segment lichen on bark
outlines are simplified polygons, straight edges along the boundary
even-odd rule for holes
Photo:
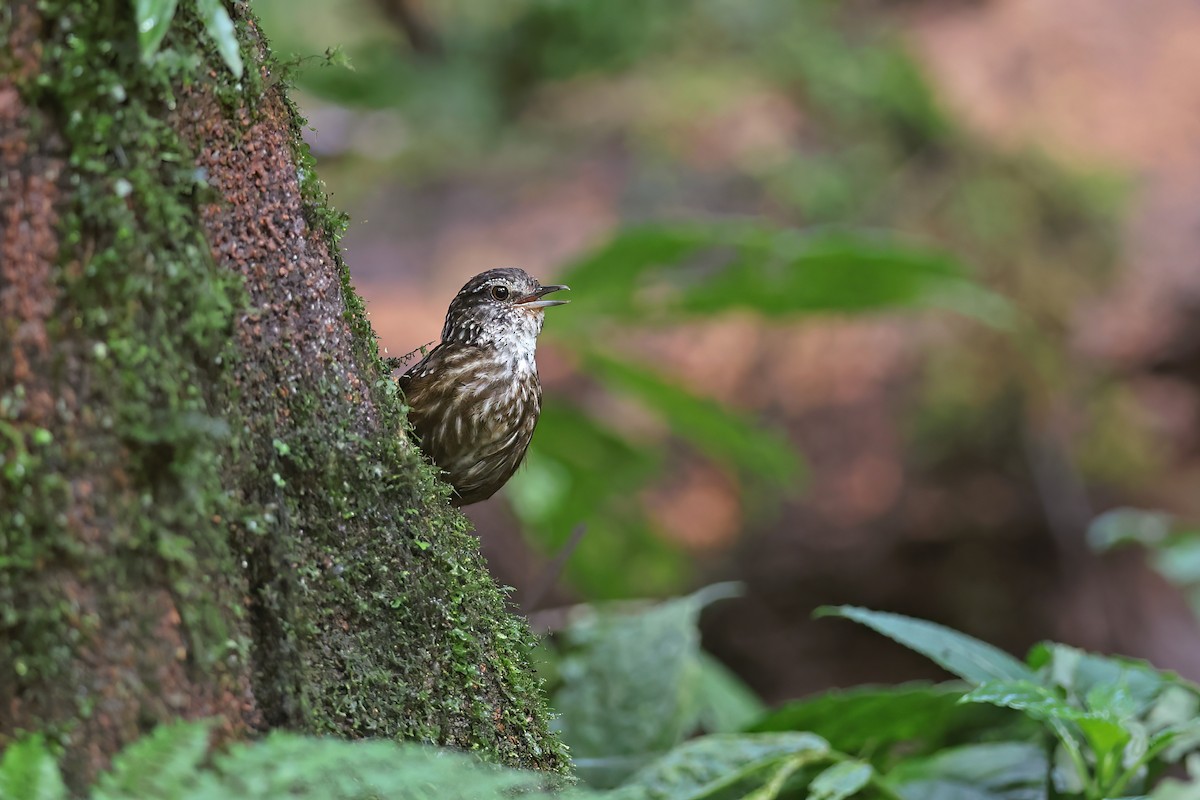
[[[404,438],[402,409],[336,244],[341,218],[327,206],[279,73],[254,19],[241,7],[237,25],[249,74],[239,82],[227,72],[184,2],[158,57],[148,65],[139,57],[129,4],[112,0],[21,0],[0,13],[0,279],[0,520],[0,747],[22,730],[48,730],[64,748],[74,781],[87,781],[119,747],[165,718],[218,716],[228,737],[275,725],[348,736],[390,736],[454,745],[512,765],[565,770],[563,750],[547,729],[547,709],[528,662],[529,629],[505,611],[504,595],[488,577],[464,518],[445,503],[446,490]]]

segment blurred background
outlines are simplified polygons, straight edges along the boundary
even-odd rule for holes
[[[1200,680],[1200,641],[1187,592],[1200,574],[1200,551],[1186,521],[1196,516],[1200,359],[1200,7],[1192,0],[844,0],[677,0],[671,3],[576,0],[252,0],[263,30],[287,68],[331,200],[352,218],[342,246],[383,348],[395,357],[436,340],[449,298],[475,272],[519,265],[545,281],[572,284],[572,305],[549,311],[539,355],[547,406],[527,466],[500,496],[469,509],[493,572],[526,605],[553,558],[581,522],[588,529],[541,606],[679,594],[714,581],[742,581],[745,594],[705,612],[704,645],[771,702],[832,686],[936,676],[936,668],[863,629],[809,619],[816,605],[848,602],[936,620],[1020,654],[1041,638],[1138,656]],[[1126,538],[1149,540],[1154,548],[1095,546]],[[1167,510],[1168,514],[1109,513],[1123,507]]]

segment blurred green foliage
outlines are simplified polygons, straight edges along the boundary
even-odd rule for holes
[[[796,492],[802,477],[801,459],[783,433],[709,399],[665,376],[660,368],[618,344],[622,329],[632,325],[658,327],[748,310],[780,321],[804,319],[814,314],[845,314],[883,309],[933,307],[950,308],[995,326],[1011,326],[1016,316],[1003,299],[968,279],[965,268],[946,254],[872,233],[833,232],[807,233],[762,225],[724,223],[639,226],[626,229],[599,249],[566,266],[560,278],[574,289],[571,313],[556,318],[547,338],[572,352],[582,372],[606,391],[630,399],[661,421],[669,437],[633,437],[619,424],[570,408],[564,399],[550,397],[528,468],[517,474],[508,489],[517,513],[541,541],[556,542],[579,521],[595,526],[573,576],[588,597],[623,596],[640,587],[671,588],[640,582],[628,564],[652,564],[664,548],[634,493],[661,475],[670,462],[664,455],[679,443],[717,464],[748,492],[778,497]],[[609,559],[590,545],[598,538],[625,540],[621,548],[609,546]],[[664,564],[685,564],[666,551]]]
[[[919,462],[951,461],[984,440],[1002,461],[1020,457],[1021,431],[1057,404],[1083,409],[1066,446],[1084,474],[1110,481],[1132,481],[1152,470],[1153,458],[1142,433],[1122,412],[1123,386],[1081,377],[1062,336],[1079,302],[1094,293],[1113,259],[1122,186],[1107,176],[1069,174],[1036,153],[997,152],[964,133],[940,104],[903,44],[869,7],[826,0],[684,0],[671,4],[632,4],[598,0],[430,0],[419,5],[440,42],[437,53],[417,53],[369,0],[334,5],[317,0],[254,0],[279,53],[296,52],[294,78],[300,89],[328,103],[395,114],[387,152],[352,152],[321,171],[340,196],[353,196],[385,160],[412,185],[478,173],[516,183],[560,168],[568,159],[618,146],[629,164],[619,202],[629,226],[555,276],[575,287],[571,311],[554,316],[545,335],[585,370],[592,388],[632,400],[669,433],[647,436],[568,397],[551,396],[528,464],[507,491],[528,532],[551,550],[582,520],[593,529],[568,567],[568,578],[588,597],[616,597],[677,591],[688,583],[690,561],[662,536],[646,506],[647,489],[666,481],[690,452],[708,458],[742,490],[744,514],[761,520],[783,496],[802,490],[802,461],[779,431],[706,399],[637,352],[630,332],[748,311],[772,325],[792,324],[818,314],[949,308],[987,324],[959,323],[956,344],[929,353],[907,431]],[[786,108],[782,139],[759,149],[727,147],[747,98],[764,98]],[[337,45],[354,69],[304,57]],[[697,130],[723,145],[696,150]]]
[[[275,732],[259,743],[238,743],[209,759],[209,726],[203,722],[161,726],[123,751],[89,793],[95,800],[198,800],[210,798],[446,798],[558,797],[584,800],[1083,800],[1195,797],[1196,785],[1160,780],[1164,769],[1200,753],[1200,688],[1142,662],[1094,654],[1056,643],[1040,643],[1023,662],[979,641],[933,623],[854,607],[829,608],[822,613],[857,621],[934,660],[958,678],[946,683],[858,689],[815,695],[770,713],[698,648],[697,617],[705,604],[731,594],[727,585],[663,603],[577,608],[546,644],[542,660],[580,778],[586,786],[555,785],[553,777],[484,765],[466,755],[388,741],[347,742]],[[0,800],[65,800],[67,793],[51,751],[35,736],[9,747],[0,761]]]

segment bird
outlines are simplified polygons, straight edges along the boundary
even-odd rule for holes
[[[471,278],[453,298],[446,314],[440,342],[397,380],[409,408],[408,417],[420,448],[453,488],[452,505],[465,506],[488,499],[510,479],[525,457],[541,412],[542,390],[535,359],[537,340],[544,324],[544,309],[570,302],[545,296],[570,289],[564,285],[543,285],[520,268],[490,269]]]

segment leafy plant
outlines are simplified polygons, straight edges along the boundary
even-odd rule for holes
[[[401,800],[489,800],[519,796],[535,800],[553,797],[588,797],[587,793],[556,785],[547,775],[489,766],[465,754],[387,741],[351,742],[277,732],[256,743],[238,743],[209,759],[210,725],[204,721],[162,725],[118,754],[110,771],[100,777],[88,796],[94,800],[277,800],[282,797],[318,800],[374,800],[386,797]],[[0,763],[0,800],[66,800],[68,794],[52,756],[41,739],[32,738],[9,747]]]
[[[213,43],[222,59],[237,79],[241,78],[244,70],[235,28],[232,20],[221,0],[191,0],[209,38]],[[154,60],[175,16],[179,0],[135,0],[134,11],[142,59],[148,63]]]
[[[733,594],[733,586],[721,585],[628,615],[583,610],[557,638],[552,686],[552,705],[560,712],[559,727],[579,774],[594,786],[607,787],[618,784],[636,770],[677,746],[704,721],[717,731],[725,724],[736,724],[760,709],[743,693],[739,698],[736,678],[719,673],[711,661],[703,658],[697,627],[698,614],[706,603]]]
[[[706,603],[731,594],[731,586],[718,586],[663,604],[574,609],[545,663],[561,718],[562,735],[572,746],[578,772],[591,788],[554,784],[549,776],[486,765],[465,754],[387,741],[348,742],[277,732],[256,743],[239,743],[210,756],[208,723],[164,725],[126,749],[90,791],[94,800],[193,800],[293,798],[475,800],[509,797],[602,800],[1098,800],[1102,798],[1188,800],[1200,796],[1200,784],[1158,780],[1164,767],[1200,752],[1200,689],[1142,662],[1092,654],[1052,642],[1036,646],[1024,663],[978,640],[933,623],[854,607],[823,608],[821,613],[862,623],[935,661],[958,677],[958,681],[827,692],[767,713],[742,684],[700,651],[695,622]],[[0,764],[0,800],[64,800],[68,794],[46,744],[36,736],[8,747]]]
[[[694,709],[711,701],[680,665],[694,662],[697,644],[680,629],[693,622],[703,603],[694,597],[625,613],[592,611],[563,631],[567,641],[579,638],[576,629],[607,632],[584,647],[566,647],[575,679],[588,682],[593,703],[562,702],[562,688],[555,695],[566,740],[586,725],[593,733],[584,752],[573,748],[582,776],[595,786],[607,786],[626,772],[613,797],[695,800],[702,798],[877,798],[918,800],[1032,800],[1039,798],[1115,798],[1150,789],[1163,768],[1200,748],[1198,687],[1137,661],[1097,655],[1054,643],[1039,644],[1023,662],[979,640],[930,622],[855,607],[821,608],[820,615],[842,617],[865,625],[926,656],[956,676],[958,681],[827,692],[761,715],[736,730],[706,731]],[[672,748],[634,771],[632,754],[651,756],[667,742]],[[639,697],[641,713],[619,699]],[[663,674],[680,680],[672,692]],[[596,752],[620,756],[606,762]],[[687,646],[665,646],[670,641],[687,641]]]
[[[821,609],[822,614],[841,616],[864,624],[927,656],[974,687],[959,702],[987,704],[1018,711],[1054,737],[1058,747],[1049,772],[1052,785],[1060,794],[1096,800],[1123,796],[1130,788],[1143,788],[1164,764],[1178,761],[1200,743],[1196,713],[1200,703],[1200,689],[1170,673],[1161,672],[1142,662],[1090,654],[1064,645],[1049,643],[1035,647],[1024,664],[981,642],[941,626],[896,615],[850,607]]]

